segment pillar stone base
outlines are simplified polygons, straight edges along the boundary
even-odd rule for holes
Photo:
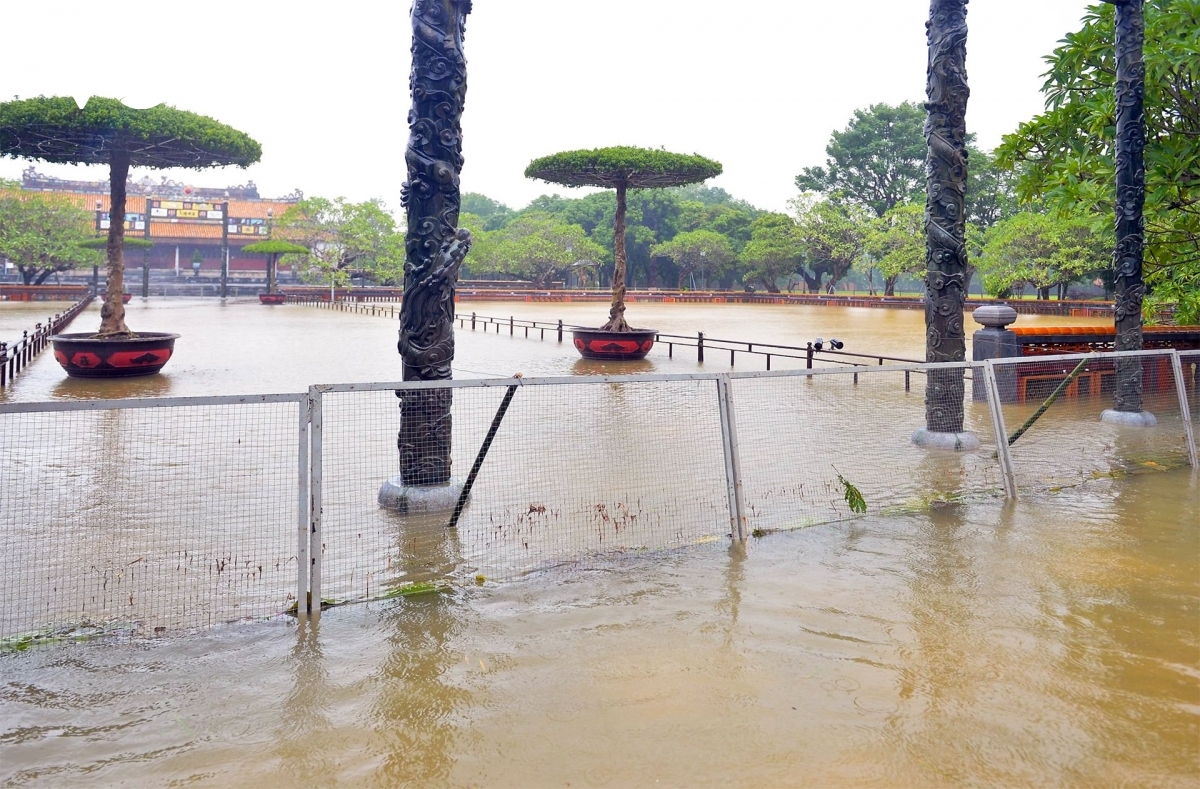
[[[1157,419],[1152,413],[1144,411],[1133,412],[1129,411],[1121,411],[1114,409],[1108,409],[1102,412],[1101,421],[1107,423],[1139,427],[1151,427],[1157,425]]]
[[[464,488],[464,480],[452,477],[446,484],[426,486],[405,485],[400,474],[390,478],[382,486],[376,499],[381,507],[403,513],[436,512],[452,512]]]
[[[979,449],[981,445],[977,434],[970,432],[938,432],[922,428],[913,433],[912,442],[918,446],[934,449],[942,449],[956,451],[971,451]]]

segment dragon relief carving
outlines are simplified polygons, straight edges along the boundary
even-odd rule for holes
[[[925,305],[927,334],[926,357],[928,362],[956,362],[965,360],[965,337],[963,318],[966,294],[965,193],[968,163],[965,120],[966,107],[969,94],[965,65],[967,32],[965,0],[932,0],[927,30],[929,57],[927,73],[927,118],[924,130],[927,142],[926,262],[927,266]],[[961,369],[929,371],[926,390],[926,420],[929,431],[960,432],[963,428],[964,373]]]
[[[454,295],[459,271],[471,244],[470,232],[457,227],[460,205],[459,178],[463,162],[461,147],[461,118],[466,96],[466,61],[462,50],[466,16],[472,8],[470,0],[415,0],[412,9],[412,69],[410,79],[412,105],[408,117],[410,135],[405,155],[408,176],[400,191],[407,216],[405,275],[398,348],[406,381],[446,380],[452,378]],[[452,389],[399,391],[401,418],[398,444],[403,482],[412,485],[436,485],[448,481],[451,473]]]

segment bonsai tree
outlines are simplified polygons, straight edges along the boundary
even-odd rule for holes
[[[285,254],[309,254],[309,249],[301,245],[277,239],[271,239],[250,244],[244,247],[242,251],[254,254],[268,254],[267,271],[267,292],[273,294],[278,291],[276,271],[278,258]]]
[[[698,155],[688,155],[631,147],[614,147],[601,149],[564,152],[533,160],[524,173],[528,177],[571,187],[594,186],[616,189],[617,204],[614,223],[614,254],[613,297],[608,322],[601,328],[606,331],[627,332],[631,329],[624,319],[626,286],[626,246],[625,231],[626,197],[628,189],[664,188],[701,182],[722,173],[722,164]]]
[[[0,155],[59,163],[84,164],[107,164],[110,169],[110,225],[107,241],[107,292],[101,312],[100,337],[132,336],[123,318],[124,219],[126,211],[126,184],[130,167],[199,169],[227,165],[248,166],[261,159],[261,146],[245,134],[205,116],[179,110],[164,104],[144,110],[127,107],[120,100],[92,97],[82,109],[69,97],[43,97],[0,103]]]

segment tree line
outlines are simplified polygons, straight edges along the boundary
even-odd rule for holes
[[[901,283],[917,284],[926,269],[924,231],[925,169],[924,108],[916,102],[877,104],[855,111],[845,128],[831,132],[824,165],[807,168],[794,178],[798,192],[785,212],[764,211],[716,187],[694,186],[629,192],[627,221],[628,282],[637,287],[829,291],[850,281],[872,293],[892,296]],[[1046,111],[1009,133],[995,151],[985,151],[969,140],[967,203],[969,274],[989,294],[1003,297],[1033,293],[1039,298],[1063,297],[1072,283],[1090,283],[1111,291],[1115,191],[1113,181],[1115,136],[1113,6],[1099,2],[1088,8],[1080,30],[1067,35],[1046,61]],[[1146,278],[1149,310],[1172,305],[1180,322],[1200,323],[1200,48],[1200,0],[1146,0]],[[545,288],[558,281],[589,288],[611,282],[615,195],[608,192],[573,198],[546,195],[517,210],[481,194],[464,193],[460,223],[475,236],[463,277],[518,278]],[[309,255],[290,261],[307,281],[346,285],[354,274],[374,283],[396,285],[403,281],[404,228],[381,200],[361,202],[315,197],[301,201],[275,220],[273,234],[311,249]],[[26,282],[43,281],[52,271],[91,265],[95,254],[73,243],[92,234],[91,215],[49,195],[22,194],[10,183],[0,194],[0,254],[16,265]]]

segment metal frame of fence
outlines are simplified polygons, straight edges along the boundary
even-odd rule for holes
[[[295,588],[298,614],[319,612],[322,599],[326,470],[325,462],[326,398],[333,394],[433,389],[516,389],[632,384],[666,384],[670,382],[712,382],[719,419],[729,523],[728,536],[735,545],[745,542],[750,535],[739,433],[734,404],[739,381],[839,377],[857,387],[859,375],[888,374],[923,374],[935,369],[960,369],[965,374],[982,375],[1005,497],[1017,498],[1019,487],[1007,437],[1007,427],[997,373],[1013,365],[1068,363],[1090,360],[1096,362],[1122,357],[1169,357],[1189,465],[1198,466],[1185,363],[1191,369],[1193,398],[1200,383],[1200,352],[1145,351],[1122,353],[1103,353],[975,362],[715,373],[581,376],[410,382],[390,382],[314,385],[306,393],[238,396],[186,397],[0,404],[0,415],[51,412],[93,411],[277,403],[296,403],[299,409],[295,450],[297,485],[296,560]]]

